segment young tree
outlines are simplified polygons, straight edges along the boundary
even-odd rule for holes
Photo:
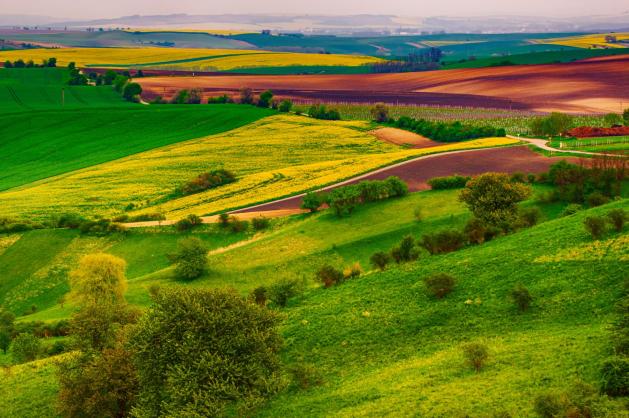
[[[128,83],[129,78],[123,75],[116,75],[115,79],[113,81],[113,86],[114,90],[120,93],[122,93],[126,84]]]
[[[202,241],[197,238],[192,237],[179,240],[177,252],[169,258],[176,264],[175,273],[177,277],[185,280],[189,280],[197,278],[203,274],[207,269],[207,250],[203,244]]]
[[[178,288],[163,289],[154,296],[153,304],[140,321],[132,334],[129,345],[134,353],[133,358],[138,371],[140,389],[134,411],[135,416],[222,416],[229,411],[241,410],[258,403],[277,390],[280,378],[280,362],[278,354],[283,342],[277,329],[281,320],[274,311],[246,301],[235,290]]]
[[[302,201],[301,208],[309,210],[311,212],[317,212],[318,210],[324,202],[324,197],[319,193],[313,192],[309,192],[303,197]]]
[[[271,104],[273,97],[274,96],[271,90],[267,90],[262,93],[261,93],[257,104],[259,107],[268,108]]]
[[[133,82],[125,85],[123,91],[123,96],[127,101],[131,101],[134,102],[139,100],[139,96],[142,92],[142,87],[137,83]]]
[[[77,302],[78,307],[83,307],[91,305],[112,304],[119,304],[124,302],[124,294],[127,288],[127,283],[125,275],[126,262],[122,259],[109,254],[99,253],[84,256],[80,261],[78,268],[70,273],[71,292],[70,297]]]
[[[374,107],[370,111],[373,120],[379,123],[386,123],[389,119],[389,110],[387,106],[383,103],[376,103]]]
[[[517,217],[518,213],[517,203],[522,201],[529,197],[531,193],[531,187],[525,184],[511,182],[508,175],[499,173],[486,173],[470,180],[459,195],[459,200],[465,203],[473,214],[479,219],[492,226],[503,227],[506,225],[512,224]]]

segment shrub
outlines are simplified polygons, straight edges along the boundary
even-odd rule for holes
[[[232,172],[222,169],[216,170],[201,174],[194,179],[180,186],[179,192],[184,195],[188,195],[197,193],[217,187],[227,184],[235,182],[236,178]]]
[[[233,101],[230,96],[229,96],[225,94],[224,95],[213,97],[208,98],[208,104],[222,104],[233,103]]]
[[[442,273],[437,273],[425,278],[424,282],[426,289],[430,295],[439,299],[443,298],[447,295],[452,292],[456,284],[456,279],[448,274]]]
[[[463,188],[471,178],[467,176],[453,175],[454,176],[439,177],[431,178],[428,182],[432,190],[437,190],[452,189]]]
[[[536,179],[537,179],[535,174],[531,173],[530,172],[527,176],[527,181],[529,184],[533,184],[536,183]]]
[[[602,381],[602,391],[610,396],[629,396],[629,357],[611,357],[604,362],[601,369]]]
[[[10,349],[13,360],[17,363],[23,363],[35,360],[40,352],[40,340],[33,335],[28,333],[22,333],[16,336],[11,345]]]
[[[66,347],[64,343],[61,341],[56,341],[47,351],[48,356],[52,356],[64,353],[66,351]]]
[[[193,229],[193,228],[202,224],[202,220],[198,215],[190,214],[185,218],[178,221],[175,226],[178,231],[187,231]]]
[[[480,343],[470,343],[463,346],[463,350],[467,363],[478,373],[486,362],[489,356],[489,351],[488,347],[484,344]]]
[[[389,110],[387,106],[383,103],[376,103],[371,109],[370,111],[372,118],[375,122],[382,123],[386,123],[389,119]]]
[[[570,116],[562,113],[555,112],[547,117],[541,118],[536,118],[531,124],[531,130],[534,135],[555,136],[565,133],[572,125],[574,119]]]
[[[241,220],[234,216],[231,216],[229,222],[229,227],[231,232],[235,233],[239,233],[243,232],[247,230],[249,226],[249,222],[245,220]]]
[[[278,330],[280,319],[276,313],[246,301],[235,290],[211,289],[195,289],[175,287],[162,290],[155,298],[152,305],[132,332],[129,344],[137,370],[139,382],[139,391],[134,409],[134,416],[150,416],[213,417],[231,415],[232,412],[256,405],[275,392],[279,387],[281,363],[278,355],[283,343]]]
[[[292,365],[289,368],[289,372],[292,374],[294,382],[302,389],[308,389],[308,388],[321,385],[323,383],[323,379],[319,370],[316,366],[308,363],[304,363],[300,362]]]
[[[344,280],[344,276],[342,271],[336,269],[332,266],[328,264],[324,265],[317,271],[316,276],[317,280],[323,284],[327,288],[340,283]]]
[[[139,97],[142,92],[142,88],[140,84],[133,82],[125,85],[122,94],[125,100],[133,102],[139,102]]]
[[[280,102],[278,106],[278,111],[280,112],[287,113],[291,111],[293,104],[291,100],[285,99]]]
[[[229,214],[225,213],[221,213],[218,218],[219,222],[219,225],[224,228],[228,227],[229,226],[230,218]]]
[[[266,229],[270,226],[270,221],[267,217],[259,216],[252,219],[252,225],[254,229],[254,230],[258,231]]]
[[[564,396],[554,392],[548,392],[537,396],[534,403],[535,412],[542,418],[553,418],[560,417],[566,408],[567,401]]]
[[[171,260],[176,264],[175,269],[175,274],[179,279],[189,280],[197,278],[203,274],[207,269],[207,250],[201,240],[194,237],[182,239],[178,243],[178,248],[176,253],[170,256]]]
[[[268,297],[276,306],[285,307],[289,299],[299,295],[303,292],[303,282],[296,279],[281,279],[268,287]]]
[[[257,106],[264,108],[269,108],[274,95],[273,94],[271,90],[266,90],[260,94]]]
[[[267,288],[263,286],[259,286],[254,289],[251,294],[251,299],[257,304],[261,306],[265,306],[268,298],[268,290]]]
[[[1,349],[4,354],[6,354],[9,347],[11,343],[11,336],[10,332],[6,329],[0,328],[0,351]]]
[[[579,204],[570,204],[564,208],[561,214],[561,216],[569,216],[574,214],[582,210],[583,209],[581,205]]]
[[[602,193],[598,192],[594,192],[588,195],[586,200],[589,206],[592,207],[600,206],[605,204],[609,202],[609,198],[603,195]]]
[[[396,176],[391,176],[384,180],[384,184],[387,190],[388,195],[387,196],[388,198],[395,197],[402,197],[407,195],[409,191],[408,186],[403,180]]]
[[[597,240],[601,238],[605,234],[606,230],[606,222],[605,218],[598,216],[590,216],[585,218],[584,222],[584,226],[587,231],[591,235],[593,239]]]
[[[538,207],[534,206],[535,207],[521,208],[519,210],[519,223],[526,227],[530,227],[535,226],[539,222],[542,217],[542,212]]]
[[[349,185],[351,186],[340,187],[331,191],[328,196],[328,202],[330,206],[338,217],[350,215],[361,200],[361,189],[356,185]]]
[[[511,297],[513,301],[516,305],[520,311],[524,311],[528,310],[532,301],[532,297],[530,293],[527,288],[526,288],[521,285],[517,285],[511,292]]]
[[[306,209],[312,212],[317,212],[318,210],[325,201],[326,199],[322,193],[310,192],[303,197],[301,207],[302,209]]]
[[[465,245],[466,239],[465,235],[461,232],[457,230],[446,230],[430,234],[426,234],[422,236],[421,245],[432,254],[441,254],[455,251],[461,248]]]
[[[627,214],[624,209],[620,208],[611,210],[607,213],[607,217],[608,217],[615,231],[622,232],[624,228],[624,225],[627,219]]]
[[[308,115],[313,118],[317,119],[326,120],[341,120],[340,113],[335,109],[328,109],[325,105],[321,104],[317,105],[318,104],[313,104],[308,111]]]
[[[370,257],[370,261],[372,265],[374,268],[378,268],[379,270],[384,271],[391,260],[391,257],[385,252],[380,251],[375,253]]]
[[[356,278],[360,276],[363,272],[362,267],[359,262],[355,262],[355,263],[348,267],[343,270],[343,279],[346,280]]]
[[[464,229],[466,235],[469,242],[475,244],[481,244],[485,242],[487,238],[488,227],[484,222],[477,218],[473,217],[467,223]]]
[[[465,125],[458,121],[454,122],[434,122],[421,119],[417,120],[404,116],[393,122],[396,127],[414,132],[437,141],[450,142],[456,142],[470,139],[486,137],[503,137],[507,134],[503,128],[495,128],[491,126],[486,126],[476,127],[478,126]]]
[[[407,262],[415,260],[419,257],[419,252],[416,246],[415,241],[410,235],[403,238],[399,245],[395,247],[391,251],[391,257],[399,264],[403,262]]]

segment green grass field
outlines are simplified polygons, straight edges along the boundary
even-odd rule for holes
[[[252,239],[249,243],[209,258],[214,271],[193,286],[236,286],[244,293],[253,286],[301,273],[309,283],[305,295],[290,301],[282,331],[287,342],[282,356],[288,364],[309,363],[322,373],[323,385],[304,390],[290,387],[258,411],[258,416],[291,416],[299,413],[311,416],[488,416],[503,409],[515,416],[532,416],[533,397],[549,389],[567,390],[579,380],[597,386],[599,364],[610,353],[606,327],[611,319],[613,303],[620,295],[629,234],[608,233],[603,240],[595,244],[581,226],[585,216],[629,205],[626,199],[571,216],[547,221],[533,228],[480,245],[442,256],[423,256],[416,262],[368,274],[331,289],[316,288],[311,280],[313,268],[326,261],[341,265],[358,260],[370,271],[364,260],[374,251],[388,248],[408,232],[416,236],[424,232],[461,225],[468,215],[452,191],[416,193],[408,197],[362,207],[351,218],[337,219],[326,213],[284,221],[259,238],[208,233],[210,247],[217,248],[242,239]],[[179,234],[145,231],[108,244],[88,246],[89,237],[72,237],[78,248],[102,248],[129,261],[129,300],[144,307],[148,301],[146,294],[150,285],[179,285],[170,274],[162,255],[170,251]],[[52,416],[55,390],[52,360],[12,367],[9,377],[0,383],[0,403],[2,410],[21,411],[22,416]],[[448,272],[459,279],[454,293],[440,301],[425,295],[420,279],[434,272]],[[478,375],[464,365],[460,346],[467,341],[484,341],[491,351],[489,363]],[[532,310],[520,315],[507,296],[515,284],[527,285],[534,298]],[[23,319],[38,320],[60,318],[71,312],[56,305]],[[67,231],[40,231],[26,235],[0,255],[0,263],[16,253],[9,251],[24,239],[37,239],[38,234],[68,235]],[[622,400],[605,402],[613,417],[623,416]],[[562,206],[542,206],[548,220],[554,218]],[[424,208],[425,219],[417,224],[411,212],[417,206]],[[47,253],[60,251],[50,245]]]
[[[4,190],[48,177],[91,166],[170,144],[227,131],[242,126],[273,113],[272,111],[248,106],[227,105],[215,106],[172,106],[148,107],[137,105],[131,107],[23,112],[1,116],[4,122],[0,126],[0,153],[5,156],[0,161],[0,190]]]
[[[629,149],[629,136],[611,136],[609,137],[599,137],[575,139],[566,139],[556,138],[551,141],[551,145],[558,148],[576,150],[580,151],[603,152],[608,151],[612,152],[621,151],[625,151]]]

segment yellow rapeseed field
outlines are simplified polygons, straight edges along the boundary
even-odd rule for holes
[[[584,48],[588,49],[593,48],[627,48],[626,44],[612,43],[606,42],[606,36],[611,35],[616,37],[618,41],[629,39],[629,33],[605,33],[601,34],[592,34],[579,36],[559,38],[539,40],[536,42],[544,44],[552,44],[580,48]]]
[[[150,47],[146,48],[92,48],[38,49],[7,51],[0,51],[0,63],[9,60],[14,61],[18,59],[32,60],[38,63],[45,59],[56,57],[59,66],[66,66],[71,62],[75,62],[79,67],[94,66],[105,66],[113,68],[140,67],[156,68],[163,67],[183,69],[205,67],[209,66],[222,70],[227,70],[240,67],[266,66],[311,65],[323,65],[356,66],[381,60],[373,57],[348,55],[292,53],[282,53],[259,50],[172,48],[163,48]]]
[[[134,33],[134,32],[145,33],[163,32],[178,33],[203,33],[213,35],[223,35],[225,36],[258,33],[254,31],[223,29],[209,29],[187,28],[133,28],[125,30],[125,32]]]
[[[131,213],[162,212],[173,220],[190,213],[205,214],[266,201],[338,181],[394,162],[421,155],[452,150],[506,145],[518,142],[507,138],[490,138],[423,149],[407,150],[378,140],[367,132],[368,123],[356,121],[329,122],[288,115],[277,115],[229,132],[176,144],[44,180],[0,193],[0,216],[16,217],[20,216],[47,217],[52,213],[83,212],[91,216],[120,214],[131,203],[137,209]],[[206,171],[222,167],[232,171],[238,176],[238,181],[203,193],[172,199],[172,195],[179,185]]]

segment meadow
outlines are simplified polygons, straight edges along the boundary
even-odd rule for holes
[[[606,151],[625,150],[629,147],[629,136],[611,136],[613,137],[587,138],[569,140],[555,139],[551,141],[552,146],[564,149],[571,149],[596,152]]]
[[[121,214],[129,205],[135,209],[129,214],[163,213],[170,219],[179,219],[189,214],[210,214],[263,202],[320,187],[399,161],[434,153],[456,150],[512,145],[519,141],[507,138],[488,138],[421,149],[409,150],[380,141],[367,132],[371,127],[370,123],[362,121],[329,122],[291,115],[279,115],[266,118],[223,134],[203,137],[159,148],[15,188],[0,193],[0,216],[46,218],[55,213],[71,211],[106,216]],[[180,185],[205,171],[222,168],[233,171],[237,178],[236,182],[200,193],[179,197],[175,192]],[[227,112],[233,105],[225,107]]]

